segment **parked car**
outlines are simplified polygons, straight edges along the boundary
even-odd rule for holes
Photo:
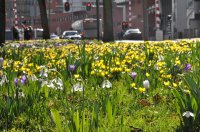
[[[123,36],[123,39],[128,40],[142,40],[142,34],[140,30],[138,29],[130,29],[126,30],[126,31]]]
[[[70,30],[72,31],[64,31],[62,35],[62,38],[65,39],[80,39],[83,37],[77,32],[79,31]]]
[[[59,36],[55,34],[51,34],[50,37],[50,39],[60,39],[60,37]]]

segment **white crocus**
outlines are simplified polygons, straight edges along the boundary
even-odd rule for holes
[[[112,83],[110,81],[106,80],[104,80],[102,86],[102,88],[111,88],[112,87]]]
[[[30,76],[30,80],[33,81],[37,81],[39,79],[34,75],[36,74],[34,74]]]
[[[41,86],[42,87],[48,84],[48,82],[46,81],[42,81]]]
[[[60,90],[63,90],[63,81],[59,78],[55,78],[55,79],[48,81],[42,81],[41,87],[42,86],[43,87],[45,85],[49,88]]]
[[[0,86],[4,85],[3,84],[8,82],[6,75],[2,75],[2,77],[0,79]]]
[[[18,96],[24,98],[25,96],[26,95],[22,92],[21,93],[20,91]]]
[[[183,113],[183,116],[187,117],[185,118],[194,117],[194,114],[192,112],[188,111],[187,111]]]
[[[163,61],[164,59],[165,58],[161,55],[158,56],[158,61]]]
[[[51,80],[46,86],[53,89],[55,88],[55,86]]]
[[[44,66],[40,66],[41,69],[40,74],[39,76],[43,78],[45,77],[46,79],[48,76],[48,69]]]
[[[0,58],[0,69],[3,65],[4,59],[2,58]]]
[[[80,82],[77,83],[73,85],[71,90],[72,92],[79,91],[83,91],[84,88],[82,83]]]
[[[143,84],[144,88],[148,89],[150,86],[150,84],[148,80],[144,80],[146,81],[143,81]]]
[[[63,81],[59,78],[55,78],[57,79],[53,79],[51,82],[56,85],[54,85],[55,87],[55,89],[63,90]]]

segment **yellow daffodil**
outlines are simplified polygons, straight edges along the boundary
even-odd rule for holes
[[[131,87],[134,88],[135,88],[136,84],[135,83],[131,83]]]
[[[179,86],[175,83],[173,83],[173,87],[176,88]]]
[[[74,74],[74,78],[77,79],[81,78],[80,77],[80,75],[78,74]]]
[[[149,77],[151,75],[148,73],[146,73],[146,77]]]
[[[143,93],[147,90],[145,88],[139,87],[138,90],[140,93]]]
[[[166,86],[170,86],[170,82],[169,81],[165,81],[164,84]]]

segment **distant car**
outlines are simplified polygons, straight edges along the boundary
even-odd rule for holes
[[[77,32],[79,31],[75,31],[74,30],[70,31],[64,31],[62,35],[62,38],[65,39],[80,39],[83,37]]]
[[[50,39],[60,39],[60,37],[59,36],[55,34],[51,34],[50,37]]]
[[[128,40],[142,40],[142,34],[140,30],[138,29],[129,29],[124,33],[123,38],[123,39]]]

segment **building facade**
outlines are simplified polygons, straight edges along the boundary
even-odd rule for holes
[[[70,11],[66,12],[64,9],[64,4],[67,0],[46,0],[47,14],[49,21],[50,33],[57,33],[59,36],[63,31],[71,29],[71,25],[74,21],[86,18],[96,18],[96,0],[91,0],[92,6],[91,11],[86,11],[86,4],[89,0],[68,0],[70,4]],[[41,28],[41,24],[39,7],[37,1],[38,0],[17,0],[17,12],[19,28],[21,28],[21,23],[26,20],[26,25],[30,25],[34,28]],[[114,33],[115,38],[117,38],[117,34],[122,31],[121,30],[121,24],[123,20],[123,12],[124,8],[121,6],[116,5],[114,1],[113,6],[113,24]],[[7,16],[7,23],[6,27],[7,29],[11,29],[14,24],[14,14],[13,7],[14,5],[13,0],[8,0],[7,2],[6,0]],[[99,0],[100,4],[99,13],[100,19],[103,19],[103,11],[102,0]]]
[[[200,0],[161,0],[162,12],[161,19],[162,17],[162,29],[164,32],[164,39],[172,39],[187,38],[191,38],[200,37]]]

